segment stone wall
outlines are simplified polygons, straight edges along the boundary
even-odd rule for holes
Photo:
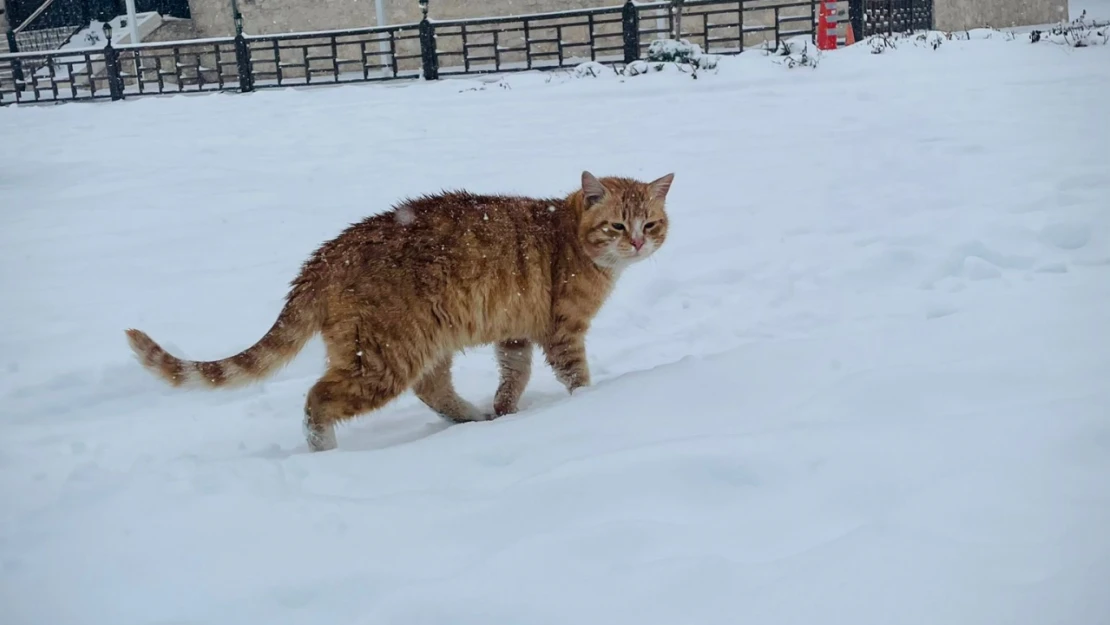
[[[1068,0],[935,0],[934,13],[934,25],[938,30],[949,31],[965,30],[982,27],[1004,28],[1051,23],[1069,20]]]
[[[239,0],[239,9],[243,16],[245,33],[259,35],[306,31],[377,26],[374,0]],[[524,14],[621,4],[618,0],[430,0],[431,14],[434,19],[450,19]],[[233,20],[230,0],[190,0],[190,9],[198,31],[204,37],[228,35],[233,34]],[[420,20],[421,14],[416,0],[381,0],[387,23],[391,24],[414,23]]]
[[[257,35],[377,26],[374,0],[239,0],[239,7],[243,17],[245,33]],[[620,7],[624,0],[430,0],[432,19],[446,20],[468,18],[518,15],[585,8]],[[191,12],[199,35],[204,37],[233,35],[231,0],[190,0]],[[417,23],[422,17],[416,0],[381,0],[388,24]],[[696,32],[702,27],[699,13],[707,8],[689,7],[683,31]],[[772,23],[772,10],[747,12],[744,17],[748,25]],[[785,3],[787,0],[755,0],[749,4],[753,8]],[[800,6],[783,10],[783,14],[809,14],[810,6]],[[711,23],[729,19],[729,15],[713,15]],[[708,7],[715,11],[724,7]]]

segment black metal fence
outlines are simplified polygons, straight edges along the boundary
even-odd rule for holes
[[[919,30],[933,29],[933,0],[849,0],[849,11],[853,27],[857,36],[867,36]]]
[[[493,18],[471,19],[432,23],[436,44],[435,74],[439,76],[554,68],[577,64],[587,61],[617,62],[624,60],[624,9],[620,6],[585,9],[555,13]]]
[[[240,36],[233,39],[240,54],[236,69],[243,78],[242,90],[247,91],[256,88],[377,81],[401,78],[416,78],[420,76],[421,58],[418,24],[376,28],[367,28],[336,31],[259,36]]]
[[[106,99],[116,100],[139,95],[219,91],[247,92],[264,88],[422,78],[429,80],[458,75],[571,67],[586,61],[623,65],[643,57],[653,39],[672,37],[678,16],[673,2],[639,3],[627,0],[624,5],[519,16],[442,21],[425,18],[418,23],[330,31],[256,36],[242,34],[241,17],[236,16],[237,36],[183,41],[85,49],[0,55],[0,104]],[[752,47],[777,47],[786,38],[815,35],[819,0],[686,0],[681,9],[681,38],[698,44],[708,53],[736,54]]]

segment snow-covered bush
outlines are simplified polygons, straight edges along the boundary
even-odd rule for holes
[[[1035,30],[1030,33],[1030,42],[1035,43],[1042,41],[1079,48],[1097,45],[1107,45],[1110,40],[1110,22],[1101,22],[1088,19],[1085,9],[1079,17],[1068,23],[1061,23],[1047,32]]]
[[[598,77],[604,72],[613,71],[602,64],[594,61],[588,61],[575,66],[574,70],[575,76],[580,78],[587,77]]]
[[[896,37],[883,34],[879,34],[873,36],[868,39],[872,54],[881,54],[889,49],[897,49]]]
[[[820,51],[815,49],[814,54],[810,53],[808,41],[802,41],[800,47],[796,42],[782,41],[775,45],[769,45],[765,50],[765,54],[774,54],[782,59],[775,62],[784,65],[789,69],[797,67],[805,67],[816,68],[820,59]]]
[[[648,62],[641,60],[637,60],[627,65],[625,72],[627,76],[635,76],[648,73],[652,69]]]
[[[702,54],[702,49],[697,45],[686,40],[658,39],[650,43],[646,60],[654,62],[676,62],[689,63]]]
[[[652,42],[649,46],[646,61],[650,64],[673,63],[682,66],[688,66],[694,69],[707,70],[715,69],[720,59],[719,55],[706,54],[700,46],[687,40],[659,39]]]
[[[924,32],[911,32],[887,34],[883,33],[870,36],[864,40],[871,49],[871,54],[881,54],[888,50],[897,50],[900,43],[906,43],[915,47],[927,47],[937,51],[946,40],[970,40],[970,33],[927,31]],[[983,38],[989,38],[998,31],[989,31]]]

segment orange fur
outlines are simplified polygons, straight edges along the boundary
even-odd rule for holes
[[[454,353],[469,347],[494,343],[501,379],[495,398],[495,415],[513,413],[530,376],[533,345],[539,345],[560,381],[571,391],[591,383],[585,353],[585,333],[624,268],[651,255],[666,239],[668,222],[664,204],[673,174],[649,183],[617,177],[599,179],[583,171],[581,188],[563,198],[550,199],[451,192],[408,200],[383,213],[358,222],[313,252],[293,282],[284,307],[270,331],[253,346],[230,358],[208,362],[185,361],[172,356],[140,330],[126,331],[131,347],[145,367],[174,386],[231,387],[261,379],[292,359],[312,336],[320,332],[327,347],[327,371],[309,392],[305,407],[306,436],[313,451],[335,448],[334,423],[377,409],[410,388],[427,405],[450,420],[465,421],[488,418],[454,392],[450,370]]]

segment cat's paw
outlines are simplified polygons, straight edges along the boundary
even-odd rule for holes
[[[305,426],[304,431],[309,449],[313,452],[329,451],[337,448],[337,441],[334,425],[322,426]]]
[[[569,395],[573,395],[578,390],[586,388],[590,386],[590,382],[583,382],[576,380],[566,384],[566,388]]]
[[[494,416],[480,410],[476,407],[468,403],[459,407],[458,411],[450,413],[440,412],[440,416],[450,421],[457,423],[462,423],[491,420]]]
[[[516,413],[518,409],[516,401],[501,400],[503,401],[495,401],[494,408],[493,418]]]

